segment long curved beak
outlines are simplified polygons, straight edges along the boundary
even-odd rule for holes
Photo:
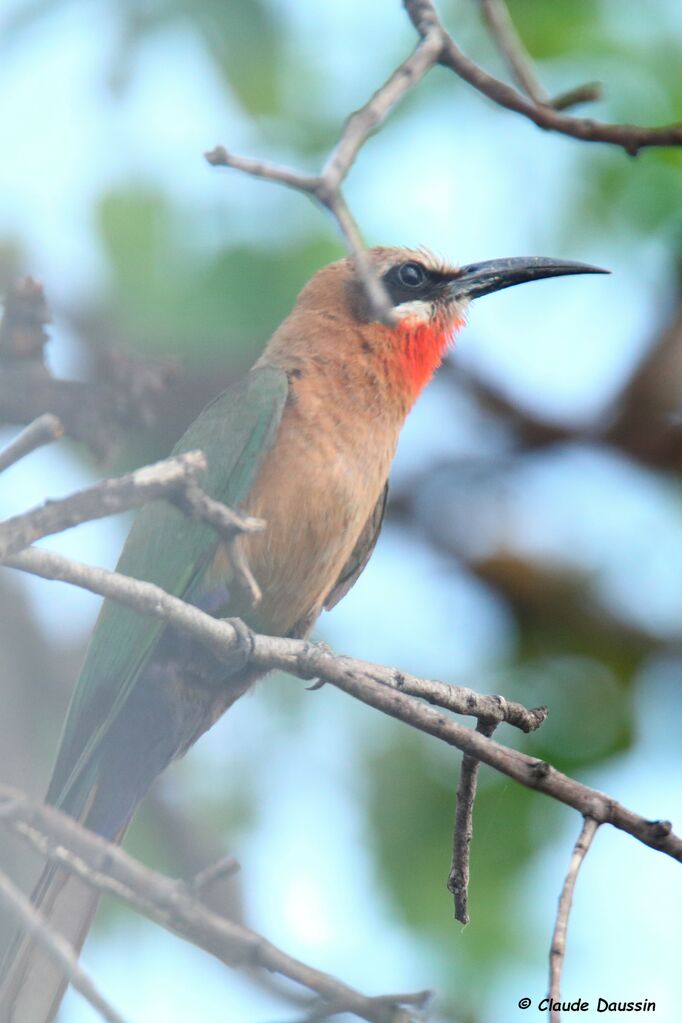
[[[450,294],[453,300],[472,299],[518,284],[556,276],[583,274],[604,274],[610,271],[583,263],[564,261],[541,257],[514,257],[516,258],[497,259],[469,265],[460,268],[459,272],[449,283]]]

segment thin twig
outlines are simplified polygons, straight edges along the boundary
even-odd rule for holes
[[[521,114],[541,128],[586,141],[606,143],[622,147],[629,155],[636,155],[643,148],[650,146],[682,146],[682,123],[656,127],[646,127],[628,124],[609,124],[585,118],[578,118],[565,114],[549,105],[536,103],[513,87],[491,75],[463,53],[443,26],[431,0],[404,0],[404,5],[412,23],[423,38],[440,32],[441,48],[439,62],[498,105]]]
[[[401,63],[364,106],[350,115],[346,122],[341,136],[324,165],[321,177],[322,187],[335,191],[345,179],[358,153],[371,134],[381,126],[389,114],[408,91],[412,89],[438,61],[441,45],[439,34],[426,32],[410,56]]]
[[[51,929],[47,922],[29,899],[19,890],[5,873],[0,870],[0,902],[4,909],[46,954],[58,968],[69,982],[107,1023],[125,1023],[124,1019],[101,995],[88,975],[80,965],[75,951],[62,935]]]
[[[263,178],[273,181],[302,192],[315,195],[321,181],[320,177],[310,175],[279,165],[233,154],[222,145],[218,145],[204,154],[207,162],[213,167],[227,167],[239,170],[252,176]]]
[[[203,892],[206,888],[218,881],[230,877],[240,870],[240,864],[232,855],[227,855],[195,874],[194,876],[184,883],[188,890],[196,894]]]
[[[402,62],[362,108],[350,115],[338,140],[319,175],[311,175],[289,168],[231,154],[224,146],[217,146],[205,155],[210,165],[230,167],[260,178],[265,178],[302,192],[315,199],[331,213],[354,261],[357,273],[365,288],[371,309],[375,318],[390,325],[394,323],[391,306],[381,281],[377,278],[368,259],[360,231],[341,192],[341,187],[358,153],[371,134],[378,129],[398,102],[438,61],[441,48],[440,34],[425,34],[410,56]]]
[[[435,706],[460,714],[477,717],[481,721],[497,724],[505,722],[529,734],[541,726],[547,718],[548,710],[545,706],[529,709],[499,695],[482,695],[469,688],[436,680],[425,680],[395,669],[371,664],[363,661],[354,660],[350,662],[373,679],[405,694],[417,697]],[[350,659],[344,658],[344,663]]]
[[[206,469],[206,459],[201,451],[194,451],[172,457],[114,479],[108,479],[58,500],[47,501],[40,506],[0,523],[0,560],[46,536],[69,529],[79,524],[135,508],[149,501],[167,496],[190,481]]]
[[[556,110],[565,110],[580,104],[599,100],[603,94],[600,83],[589,83],[578,86],[559,95],[552,99],[542,85],[535,71],[532,59],[527,51],[512,19],[505,0],[479,0],[483,15],[495,41],[518,85],[536,104],[549,106]]]
[[[261,601],[262,593],[248,562],[240,540],[242,535],[264,531],[266,525],[265,521],[256,517],[239,515],[227,506],[213,499],[191,480],[170,499],[188,516],[210,524],[221,537],[237,582],[249,595],[252,608]]]
[[[514,24],[504,0],[479,0],[480,7],[489,29],[508,65],[510,71],[517,83],[536,104],[545,104],[549,102],[549,96],[537,77],[530,57]]]
[[[258,635],[236,619],[217,620],[165,592],[157,586],[65,558],[50,551],[31,548],[13,556],[6,565],[46,578],[66,581],[120,602],[172,624],[209,646],[231,668],[248,662],[266,672],[276,667],[306,680],[318,677],[382,712],[437,738],[478,759],[529,788],[540,791],[594,819],[628,833],[646,845],[682,862],[682,839],[673,833],[670,821],[646,819],[623,806],[614,799],[563,774],[547,763],[505,746],[452,720],[413,697],[404,695],[395,683],[395,670],[371,664],[368,672],[363,662],[335,656],[308,641]],[[425,690],[431,691],[431,683],[425,680]],[[386,682],[377,681],[383,675]]]
[[[47,413],[37,418],[15,437],[0,453],[0,473],[30,453],[40,447],[60,438],[64,432],[64,428],[60,420],[54,415]]]
[[[564,111],[586,103],[596,102],[603,98],[603,88],[601,83],[597,82],[588,82],[565,91],[557,95],[551,100],[550,104],[553,109],[557,111]]]
[[[208,495],[197,485],[196,478],[207,469],[206,459],[202,451],[192,451],[175,456],[114,479],[108,479],[59,500],[48,501],[36,508],[0,523],[0,561],[44,537],[73,527],[81,523],[136,508],[152,500],[165,499],[176,505],[183,513],[212,526],[223,540],[236,577],[249,594],[254,605],[260,600],[261,592],[239,544],[241,534],[262,531],[265,527],[264,520],[240,515]]]
[[[550,986],[549,993],[550,1003],[560,1002],[560,992],[561,978],[566,949],[566,935],[577,876],[599,826],[599,822],[587,816],[584,819],[580,834],[575,844],[569,866],[561,892],[550,951]],[[560,1009],[550,1008],[550,1023],[560,1023]]]
[[[392,994],[371,997],[370,1001],[379,1011],[390,1010],[396,1005],[414,1007],[420,1014],[432,998],[433,992],[429,990],[417,991],[419,992]],[[298,1023],[322,1023],[334,1016],[351,1011],[349,1006],[342,1001],[319,1000],[310,1008],[306,1014]],[[415,1018],[410,1014],[410,1020]]]
[[[397,1001],[380,1001],[364,995],[331,975],[318,970],[285,953],[261,935],[214,912],[185,886],[145,866],[115,845],[88,830],[67,815],[50,806],[33,803],[21,793],[5,785],[0,785],[0,824],[10,827],[40,853],[77,876],[99,892],[113,895],[165,928],[185,938],[230,967],[257,966],[285,977],[309,989],[327,1003],[344,1005],[348,1011],[372,1023],[411,1023],[412,1014],[404,1010]]]
[[[464,925],[469,924],[468,901],[468,893],[470,870],[470,850],[473,833],[473,813],[480,762],[477,758],[465,754],[462,759],[459,783],[457,788],[455,821],[453,835],[453,852],[452,863],[446,886],[454,897],[454,918]],[[485,736],[491,737],[496,727],[496,723],[488,721],[478,721],[476,730]]]

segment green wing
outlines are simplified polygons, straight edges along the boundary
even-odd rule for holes
[[[47,798],[58,805],[63,803],[104,735],[126,701],[163,630],[163,622],[106,599],[98,618],[84,665],[68,713],[59,753]],[[246,499],[263,458],[274,442],[288,392],[286,373],[272,367],[258,367],[232,385],[205,408],[174,448],[173,454],[199,449],[206,454],[209,469],[201,483],[210,496],[236,508]],[[209,526],[193,521],[163,501],[144,506],[135,521],[117,565],[117,572],[152,582],[177,597],[186,597],[200,580],[218,545],[218,537]]]
[[[389,486],[387,482],[354,548],[335,585],[325,600],[325,608],[330,611],[350,590],[360,576],[367,564],[377,542],[384,516]]]

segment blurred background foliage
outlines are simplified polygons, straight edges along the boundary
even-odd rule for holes
[[[488,298],[408,423],[397,461],[387,525],[369,570],[342,606],[319,624],[319,635],[342,650],[551,708],[548,723],[531,738],[501,728],[500,736],[653,816],[679,816],[680,640],[682,636],[682,506],[680,495],[682,152],[646,149],[635,161],[619,151],[549,135],[478,96],[444,70],[436,70],[361,152],[348,184],[349,198],[370,243],[423,243],[461,260],[537,252],[601,262],[614,272],[609,282],[556,282]],[[58,374],[86,377],[101,371],[103,353],[121,351],[177,361],[176,379],[157,400],[150,429],[121,436],[117,456],[100,467],[76,444],[40,453],[5,475],[0,504],[6,513],[164,454],[207,400],[252,363],[311,272],[343,252],[332,226],[305,198],[204,166],[200,153],[214,144],[311,168],[320,165],[346,114],[361,104],[415,42],[398,2],[259,0],[28,0],[5,4],[0,17],[0,117],[6,147],[0,179],[0,285],[30,272],[43,278],[55,318],[49,357]],[[469,927],[455,926],[446,886],[458,761],[451,751],[332,692],[305,693],[299,683],[278,679],[265,683],[159,782],[130,835],[129,848],[160,868],[185,876],[230,849],[242,859],[243,875],[210,897],[298,955],[372,992],[430,986],[439,991],[433,1017],[481,1023],[517,1018],[518,996],[541,997],[556,895],[578,823],[573,813],[484,770],[476,810]],[[550,95],[586,81],[603,81],[606,98],[585,113],[607,120],[659,123],[682,119],[681,8],[671,2],[511,0],[511,12]],[[670,865],[622,837],[599,835],[578,895],[569,948],[567,995],[658,998],[662,1023],[682,992],[670,958],[680,938],[680,882]],[[97,606],[89,597],[9,577],[0,579],[3,775],[36,795],[43,791],[68,696]],[[294,1019],[301,1009],[265,977],[232,978],[140,921],[106,907],[86,955],[112,1000],[132,1018],[148,1021]],[[471,1],[441,3],[444,21],[470,53],[500,76],[506,73]],[[113,565],[126,523],[94,524],[50,546]],[[2,846],[27,884],[32,867],[22,849]],[[63,1020],[92,1019],[75,998],[67,999]],[[606,943],[615,966],[602,963]]]

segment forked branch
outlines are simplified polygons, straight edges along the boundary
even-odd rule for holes
[[[304,679],[319,678],[365,703],[476,758],[527,787],[542,792],[601,823],[608,823],[682,863],[682,839],[672,832],[671,822],[646,820],[612,798],[557,771],[547,763],[503,745],[450,719],[441,709],[433,709],[414,697],[405,695],[393,669],[338,656],[311,642],[256,634],[237,619],[218,620],[149,583],[80,563],[43,549],[29,548],[7,559],[6,565],[49,579],[65,581],[113,599],[170,623],[208,646],[233,671],[236,664],[250,663],[264,670],[279,669]],[[473,709],[478,703],[472,691],[462,711],[485,719],[488,715]],[[431,701],[435,702],[433,683],[421,679]],[[420,679],[411,679],[413,692],[419,687]]]
[[[585,141],[606,143],[622,147],[627,153],[634,156],[643,148],[651,146],[665,147],[682,145],[682,123],[658,127],[647,127],[629,124],[611,124],[585,118],[574,117],[557,108],[561,106],[566,107],[566,96],[562,104],[543,103],[523,94],[512,86],[496,78],[464,54],[447,31],[438,16],[432,0],[404,0],[404,5],[413,24],[423,38],[440,38],[441,51],[437,62],[453,71],[456,75],[500,106],[521,114],[543,129],[556,132]]]
[[[176,881],[146,867],[119,847],[98,836],[55,808],[32,803],[22,793],[0,784],[0,824],[10,828],[50,861],[76,875],[99,892],[114,896],[166,929],[183,937],[230,967],[256,966],[289,979],[314,993],[326,1008],[326,1017],[342,1009],[372,1023],[410,1023],[414,1015],[400,1003],[423,1004],[429,992],[408,995],[371,997],[363,994],[329,974],[318,970],[289,955],[256,932],[212,911],[188,885]],[[123,1023],[117,1014],[105,1015],[100,1008],[101,1015],[112,1023]],[[46,929],[36,925],[42,941]]]

